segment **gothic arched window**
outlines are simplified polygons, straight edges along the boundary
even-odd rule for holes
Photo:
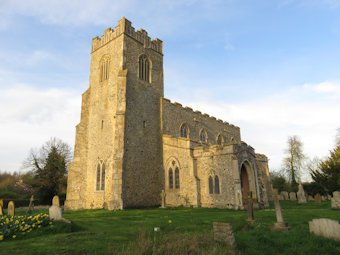
[[[173,189],[173,172],[171,167],[169,170],[169,189]]]
[[[215,190],[214,188],[215,194],[220,194],[219,181],[219,177],[217,176],[215,176]]]
[[[201,130],[200,135],[200,141],[206,142],[206,137],[207,139],[206,134],[205,130]]]
[[[186,138],[188,137],[188,129],[186,124],[183,124],[180,129],[180,136]]]
[[[105,164],[103,163],[102,167],[101,182],[101,190],[104,190],[105,188]]]
[[[218,145],[222,145],[222,139],[221,135],[218,135],[217,139],[217,143]]]
[[[150,82],[150,64],[148,59],[146,55],[143,55],[139,57],[139,79],[149,82]]]
[[[210,175],[209,178],[209,194],[213,194],[214,191],[213,186],[213,179]]]
[[[179,170],[176,166],[175,173],[175,188],[178,189],[180,188],[180,181],[179,174]]]
[[[105,81],[109,79],[110,63],[110,57],[108,56],[103,56],[100,62],[100,82],[101,82]]]
[[[100,190],[100,165],[98,162],[97,169],[97,175],[96,180],[97,178],[96,185],[96,190]]]

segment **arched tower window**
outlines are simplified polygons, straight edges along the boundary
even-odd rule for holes
[[[217,143],[218,145],[222,145],[222,136],[219,134],[217,138]]]
[[[139,79],[149,82],[150,82],[150,63],[146,55],[141,55],[139,58]]]
[[[179,174],[179,170],[176,166],[175,173],[175,188],[178,189],[180,188],[180,181]]]
[[[183,124],[180,129],[180,137],[182,137],[187,138],[188,136],[188,129],[186,124]]]
[[[97,191],[106,189],[105,188],[105,164],[101,162],[97,164],[96,177],[96,189]]]
[[[207,135],[206,134],[205,130],[201,130],[200,135],[200,141],[205,142],[206,142]]]
[[[100,82],[101,82],[105,81],[109,79],[110,63],[110,57],[108,55],[104,55],[106,56],[103,56],[100,62]]]
[[[172,168],[169,168],[169,189],[173,189],[173,172]]]
[[[215,176],[215,190],[214,188],[215,194],[220,194],[219,181],[219,177],[217,176]]]
[[[96,185],[96,190],[100,190],[100,165],[98,162],[97,169],[97,175],[96,180],[97,178]]]
[[[213,194],[214,191],[213,186],[213,179],[210,175],[209,178],[209,194]]]

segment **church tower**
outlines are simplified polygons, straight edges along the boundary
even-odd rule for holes
[[[65,209],[85,209],[96,208],[121,209],[129,207],[155,206],[160,204],[160,194],[164,186],[164,173],[162,159],[161,108],[160,102],[163,95],[163,49],[162,41],[158,39],[152,41],[145,30],[135,31],[128,19],[122,18],[115,29],[107,28],[101,38],[96,37],[92,41],[91,63],[90,70],[90,86],[82,96],[81,120],[76,129],[76,136],[74,158],[69,167],[67,193]]]

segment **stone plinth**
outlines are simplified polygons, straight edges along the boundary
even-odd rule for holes
[[[217,222],[213,222],[214,240],[226,243],[232,246],[235,244],[235,240],[233,232],[231,223]]]
[[[313,219],[313,220],[309,222],[309,228],[310,232],[315,234],[316,235],[321,236],[339,241],[340,241],[340,225],[338,221],[325,218],[322,218],[318,219]]]

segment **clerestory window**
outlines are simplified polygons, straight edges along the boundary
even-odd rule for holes
[[[200,135],[200,141],[205,142],[206,142],[207,135],[206,134],[205,130],[201,130]]]
[[[182,137],[187,138],[188,136],[188,128],[186,124],[183,124],[180,129],[180,137]]]

